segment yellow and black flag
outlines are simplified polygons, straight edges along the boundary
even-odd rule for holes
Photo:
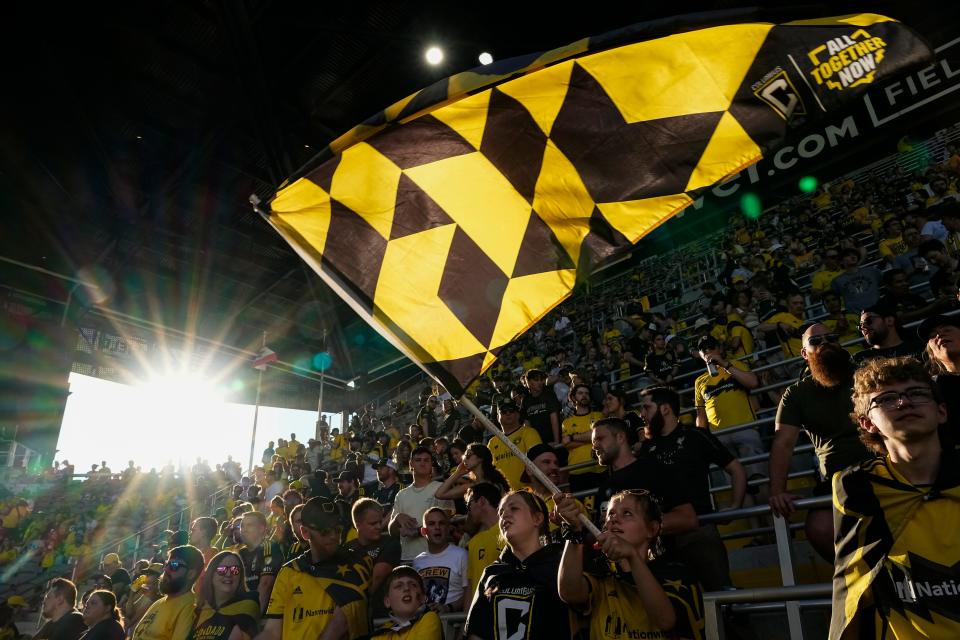
[[[786,135],[788,127],[838,109],[875,83],[931,59],[929,48],[906,26],[882,16],[864,14],[778,24],[754,22],[699,28],[682,20],[635,26],[537,55],[504,61],[450,77],[391,106],[332,143],[326,151],[280,188],[265,215],[273,226],[317,272],[371,324],[456,394],[496,360],[498,352],[569,295],[576,281],[616,251],[634,243],[692,202],[696,193],[755,163]]]

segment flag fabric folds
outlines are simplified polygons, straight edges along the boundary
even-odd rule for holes
[[[261,371],[267,370],[266,369],[269,364],[279,361],[276,353],[270,349],[264,346],[258,353],[253,362],[252,367]]]
[[[673,25],[682,32],[646,40],[659,30],[637,26],[539,54],[456,75],[400,101],[331,144],[329,150],[282,186],[270,203],[266,219],[322,277],[370,323],[457,395],[496,359],[498,352],[568,296],[576,283],[615,252],[634,243],[692,202],[696,193],[760,160],[793,127],[836,110],[877,82],[930,59],[930,49],[905,26],[882,16],[864,14],[778,24],[749,22],[704,28]]]

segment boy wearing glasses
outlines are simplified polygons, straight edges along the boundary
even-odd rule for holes
[[[159,590],[164,596],[152,604],[138,623],[132,635],[133,640],[179,640],[187,637],[192,627],[196,597],[191,589],[204,568],[203,556],[199,549],[188,544],[170,549],[159,583]]]
[[[862,441],[878,456],[833,476],[834,517],[837,534],[831,639],[874,637],[960,637],[960,545],[955,534],[960,526],[960,466],[953,451],[941,447],[937,428],[946,422],[946,408],[935,393],[933,381],[919,361],[908,357],[872,360],[854,374],[852,417],[857,421]]]

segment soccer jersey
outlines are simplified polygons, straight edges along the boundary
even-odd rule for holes
[[[140,620],[135,629],[132,636],[132,640],[170,640],[178,638],[186,638],[190,632],[193,622],[193,616],[196,599],[195,595],[191,590],[183,594],[174,597],[164,596],[151,605]]]
[[[195,621],[189,640],[228,640],[235,626],[252,638],[257,634],[258,630],[257,622],[260,616],[260,608],[259,597],[256,592],[241,592],[220,607],[215,609],[210,603],[205,603],[201,609],[195,615]]]
[[[717,374],[712,376],[708,371],[694,381],[694,405],[705,410],[711,431],[720,431],[728,427],[754,421],[756,417],[746,388],[730,374],[719,368]],[[732,360],[729,366],[744,371],[749,371],[748,366],[739,361]]]
[[[594,422],[603,418],[603,413],[594,411],[581,416],[573,415],[563,420],[561,433],[565,436],[572,436],[591,432],[591,427]],[[568,465],[574,465],[594,460],[591,442],[587,442],[571,442],[567,447],[569,451]],[[597,473],[602,472],[602,468],[598,465],[587,467],[570,471],[570,475],[576,475],[586,473]]]
[[[285,559],[282,548],[275,542],[271,540],[264,540],[260,545],[252,549],[245,546],[241,547],[238,552],[244,564],[247,590],[257,591],[261,576],[277,575]]]
[[[550,544],[530,554],[522,563],[506,548],[498,560],[485,569],[468,614],[464,630],[464,637],[477,636],[485,640],[546,639],[557,640],[570,638],[574,624],[570,610],[559,598],[557,584],[562,548],[560,544]]]
[[[282,619],[282,636],[285,640],[316,639],[326,627],[338,607],[345,614],[348,625],[348,637],[354,638],[369,633],[366,594],[369,582],[369,562],[359,560],[351,554],[340,551],[333,557],[314,565],[309,551],[282,566],[272,591],[265,618]]]
[[[674,610],[676,621],[674,628],[669,631],[663,631],[652,622],[641,601],[631,574],[618,572],[598,575],[584,574],[589,586],[589,600],[582,610],[589,618],[590,640],[627,640],[633,638],[678,638],[699,640],[704,637],[703,607],[702,594],[699,585],[691,579],[682,565],[657,559],[648,565],[667,596]]]
[[[804,325],[806,321],[797,317],[791,313],[784,311],[779,311],[768,317],[762,319],[763,324],[785,324],[797,331],[796,335],[789,335],[778,327],[775,332],[780,342],[782,351],[785,357],[789,358],[798,357],[802,348],[802,341],[799,334],[799,328]]]
[[[494,437],[487,443],[493,457],[493,464],[506,478],[512,489],[518,489],[524,486],[520,479],[524,469],[524,464],[499,438]],[[534,446],[542,442],[540,435],[532,427],[522,426],[507,436],[524,453]]]
[[[490,527],[477,533],[475,536],[471,537],[467,545],[468,559],[467,573],[471,592],[467,598],[472,598],[485,568],[497,560],[504,546],[497,522]]]
[[[443,640],[442,624],[438,614],[432,611],[426,611],[419,617],[411,621],[403,622],[392,620],[388,621],[381,627],[371,634],[370,638],[376,638],[380,640]]]
[[[835,640],[859,638],[960,638],[960,547],[956,535],[960,525],[960,461],[954,451],[948,449],[942,453],[938,477],[932,486],[914,486],[894,469],[887,458],[872,459],[833,476],[834,525],[836,533],[836,553],[830,638]]]

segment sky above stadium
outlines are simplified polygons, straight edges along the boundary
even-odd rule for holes
[[[155,467],[158,471],[167,464],[191,466],[199,457],[208,461],[211,467],[226,460],[229,454],[245,468],[249,458],[254,406],[223,402],[218,397],[216,391],[201,379],[186,377],[161,379],[136,387],[72,373],[69,379],[71,392],[67,402],[57,447],[56,460],[69,460],[80,474],[89,471],[91,466],[105,460],[113,472],[120,472],[131,459],[146,472]],[[268,441],[296,433],[298,440],[305,442],[314,436],[316,412],[270,407],[260,407],[253,461],[257,464]],[[340,427],[340,414],[326,414],[332,427]]]

